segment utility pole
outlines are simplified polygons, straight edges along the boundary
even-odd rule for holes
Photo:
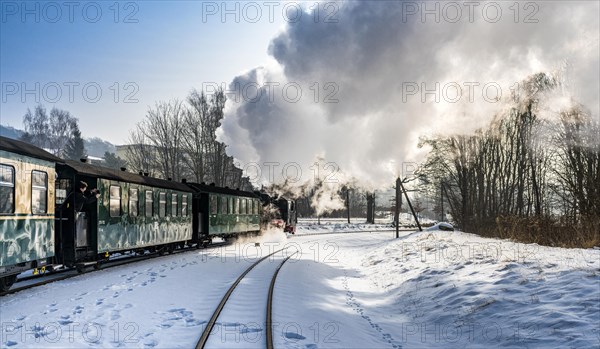
[[[396,223],[395,226],[396,238],[399,238],[399,214],[400,210],[401,194],[400,190],[401,186],[401,181],[399,176],[396,181],[396,183],[395,190],[396,188],[395,203],[396,207],[395,211],[395,215],[394,219]]]
[[[346,188],[346,194],[347,212],[347,221],[349,225],[350,223],[350,203],[349,192],[349,188]]]
[[[397,180],[397,184],[399,183],[402,190],[407,200],[407,202],[419,229],[419,231],[422,231],[422,228],[419,221],[417,216],[414,210],[410,200],[405,189],[404,188],[402,184],[402,180],[401,182],[399,177]],[[397,230],[397,235],[398,233],[398,228]]]
[[[441,218],[440,222],[444,222],[444,201],[443,192],[444,186],[442,181],[441,184],[440,190],[441,202]]]

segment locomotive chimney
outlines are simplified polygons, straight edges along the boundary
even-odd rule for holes
[[[186,178],[182,178],[181,182],[183,183],[187,183],[187,179]]]

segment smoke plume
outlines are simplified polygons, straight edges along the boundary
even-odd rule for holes
[[[229,145],[228,152],[247,169],[250,163],[262,169],[252,179],[262,183],[277,183],[299,188],[310,183],[325,183],[333,192],[350,180],[368,188],[388,186],[414,162],[420,162],[423,150],[416,149],[419,136],[437,133],[467,133],[484,126],[503,108],[512,91],[518,91],[520,82],[535,73],[562,71],[565,78],[563,96],[548,108],[562,108],[575,101],[586,106],[594,117],[598,118],[599,34],[599,3],[595,1],[501,2],[461,2],[350,1],[330,4],[328,21],[323,6],[319,20],[309,10],[295,23],[291,23],[271,41],[269,51],[274,60],[234,78],[230,89],[244,91],[245,86],[259,86],[250,93],[229,99],[219,138]],[[336,201],[330,195],[322,191],[321,196]]]

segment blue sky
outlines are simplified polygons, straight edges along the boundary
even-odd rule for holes
[[[258,2],[262,17],[257,17],[256,8],[244,7],[247,3],[176,1],[149,1],[43,2],[37,1],[17,2],[1,0],[0,12],[0,80],[2,84],[1,124],[22,128],[22,118],[28,108],[36,107],[36,98],[49,109],[54,106],[69,111],[78,118],[84,137],[100,137],[117,144],[125,143],[128,133],[156,101],[177,98],[183,99],[192,88],[202,89],[203,83],[227,83],[242,72],[268,62],[268,42],[286,24],[279,5],[269,17],[269,8]],[[223,5],[232,12],[222,22]]]

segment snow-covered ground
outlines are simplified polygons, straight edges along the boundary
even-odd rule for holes
[[[266,298],[264,282],[270,278],[270,271],[287,254],[298,251],[281,270],[275,290],[274,319],[275,348],[599,348],[600,344],[600,250],[562,249],[483,238],[458,232],[427,231],[423,232],[402,232],[400,239],[393,239],[393,232],[302,236],[301,231],[319,231],[311,222],[299,226],[299,234],[286,239],[281,233],[264,237],[259,248],[251,241],[215,249],[183,253],[92,273],[0,298],[1,347],[143,348],[158,347],[162,348],[193,347],[216,305],[236,277],[257,258],[282,247],[288,247],[288,252],[278,254],[265,265],[248,274],[239,291],[247,295],[236,299],[218,322],[210,347],[232,347],[263,348],[264,323],[260,321]],[[324,225],[320,231],[329,232],[332,228]]]

